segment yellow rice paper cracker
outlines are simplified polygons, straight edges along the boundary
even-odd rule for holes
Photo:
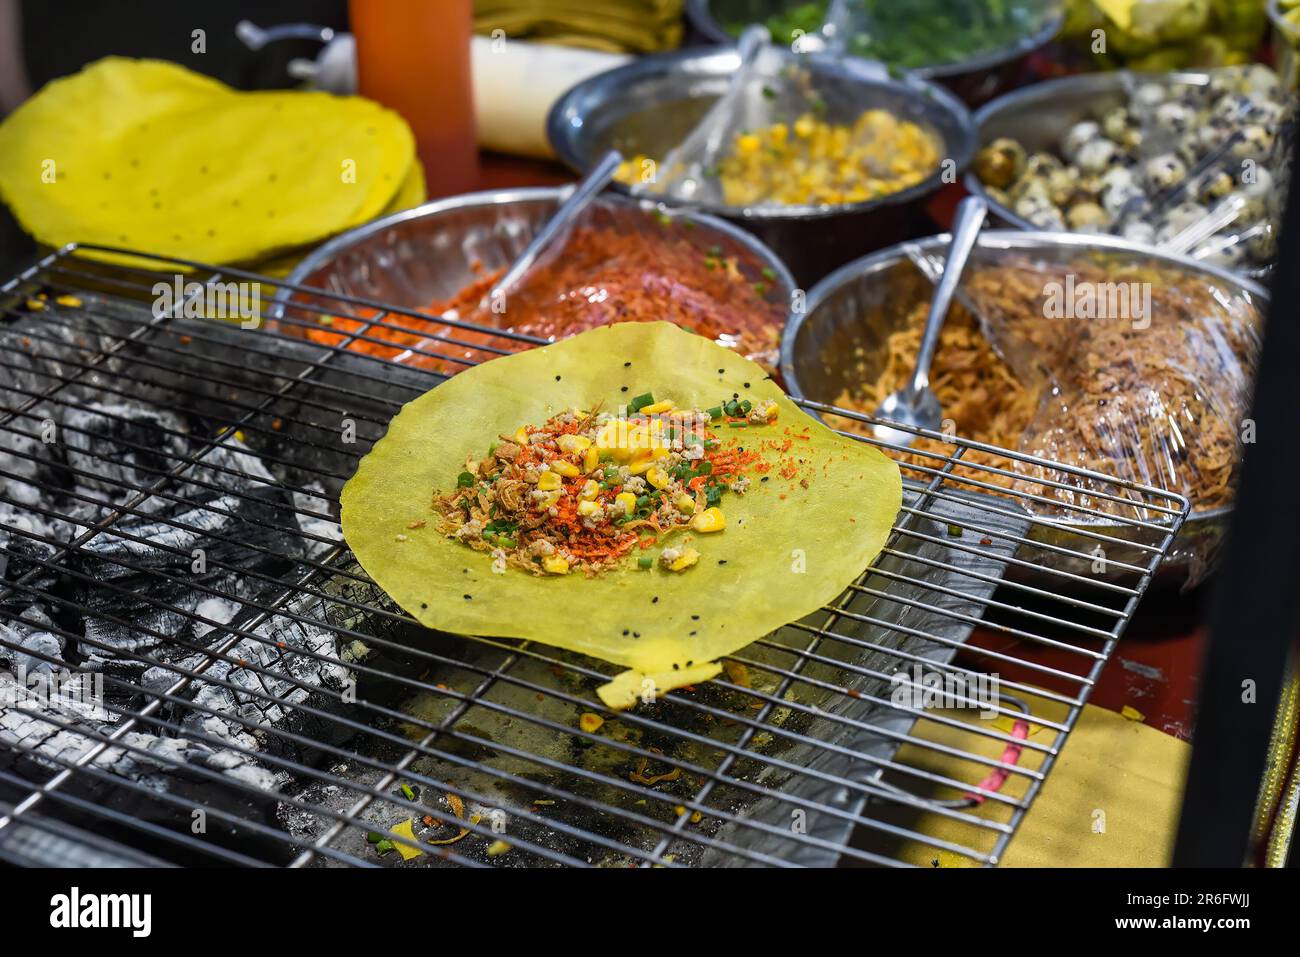
[[[168,62],[109,57],[47,85],[0,125],[0,194],[23,226],[41,242],[54,246],[76,242],[128,247],[147,252],[212,263],[243,262],[321,239],[375,217],[393,200],[413,163],[414,145],[408,126],[395,114],[365,99],[310,92],[239,92]]]
[[[451,632],[530,639],[590,655],[650,676],[705,666],[834,599],[871,562],[884,545],[901,502],[901,474],[893,461],[869,445],[836,434],[798,409],[759,366],[728,349],[667,323],[625,323],[599,328],[546,347],[496,359],[461,373],[403,407],[341,493],[343,534],[363,568],[399,604],[427,627]],[[639,568],[635,557],[592,578],[577,574],[540,578],[514,568],[494,575],[488,556],[440,534],[433,526],[432,492],[453,489],[468,456],[481,457],[497,437],[572,407],[608,409],[647,390],[684,408],[709,408],[734,394],[777,403],[779,419],[768,426],[730,430],[722,438],[762,452],[769,481],[754,480],[746,494],[725,496],[726,530],[693,539],[701,557],[697,565],[682,572]],[[785,453],[764,448],[766,442],[791,446]]]

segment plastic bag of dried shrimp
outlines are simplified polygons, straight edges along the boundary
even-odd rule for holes
[[[1183,495],[1190,501],[1192,519],[1173,551],[1194,584],[1211,565],[1223,524],[1213,520],[1231,506],[1244,444],[1255,440],[1249,414],[1261,323],[1262,291],[1248,280],[1128,249],[1062,249],[980,250],[965,279],[962,295],[988,341],[1026,394],[1018,409],[1021,421],[1002,423],[1017,434],[1009,446],[1022,452]],[[1130,502],[1150,500],[1108,484],[1016,463],[1023,479],[1011,482],[1012,490],[1043,496],[1051,501],[1022,500],[1032,509],[1073,524],[1105,524],[1105,515],[1155,521],[1161,517]],[[1043,484],[1054,480],[1074,487],[1059,490]]]

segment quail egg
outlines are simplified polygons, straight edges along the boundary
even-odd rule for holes
[[[1193,127],[1195,120],[1195,113],[1191,108],[1180,102],[1164,102],[1155,110],[1154,119],[1155,126],[1164,133],[1173,136],[1182,136]]]
[[[1003,137],[996,139],[979,151],[974,162],[975,173],[985,185],[1004,189],[1012,183],[1024,173],[1027,157],[1025,149],[1018,141]]]
[[[1148,188],[1157,192],[1170,188],[1182,180],[1187,174],[1187,167],[1180,158],[1171,153],[1164,153],[1151,158],[1143,165],[1143,175]]]
[[[1093,121],[1081,121],[1070,128],[1062,142],[1062,155],[1071,162],[1077,162],[1079,152],[1085,145],[1101,137],[1101,129],[1099,124]]]
[[[1075,155],[1074,161],[1082,172],[1092,174],[1097,174],[1102,172],[1113,163],[1118,161],[1120,157],[1120,149],[1113,141],[1099,137],[1082,145]]]
[[[1125,223],[1121,230],[1121,236],[1130,241],[1150,245],[1155,241],[1155,229],[1149,222],[1138,219],[1132,219]]]
[[[1129,120],[1129,114],[1127,109],[1123,107],[1115,107],[1106,113],[1101,122],[1101,129],[1103,134],[1112,141],[1120,141],[1128,128]]]
[[[1070,229],[1074,231],[1087,232],[1101,232],[1109,224],[1110,218],[1102,207],[1092,202],[1082,202],[1076,204],[1069,209],[1066,219]]]

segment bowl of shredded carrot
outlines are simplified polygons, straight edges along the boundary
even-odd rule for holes
[[[561,188],[530,188],[477,193],[440,200],[384,218],[337,237],[303,260],[277,295],[271,314],[283,333],[450,376],[480,363],[615,322],[668,320],[773,369],[794,283],[784,264],[757,239],[729,224],[702,213],[672,210],[616,196],[601,197],[501,300],[488,295],[494,284],[556,210],[566,194]],[[333,299],[324,317],[305,306],[323,303],[295,286],[315,287],[355,301],[346,311]]]

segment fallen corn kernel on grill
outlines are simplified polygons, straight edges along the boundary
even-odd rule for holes
[[[644,866],[899,864],[916,857],[996,864],[1064,744],[1093,685],[1188,508],[1180,497],[1090,473],[1092,500],[1134,504],[1102,530],[1036,518],[978,478],[996,467],[961,463],[971,444],[956,439],[928,465],[904,466],[905,499],[885,551],[836,602],[737,651],[719,679],[616,715],[602,709],[593,691],[616,666],[541,645],[426,631],[388,600],[353,562],[336,524],[338,490],[400,405],[438,383],[439,376],[347,349],[379,327],[401,327],[413,313],[313,290],[279,316],[275,331],[185,317],[185,301],[154,310],[154,282],[189,265],[158,259],[156,272],[93,263],[70,248],[48,255],[0,289],[0,860],[24,863],[161,862],[295,865]],[[896,674],[938,677],[972,708],[927,709]],[[249,273],[193,267],[187,301],[220,283],[261,281],[264,303],[276,286]],[[330,348],[299,334],[333,315],[362,320]],[[1042,502],[1083,474],[1057,465],[1037,493],[1021,487],[1020,504]],[[455,363],[466,349],[452,332],[428,339],[428,350]],[[1128,543],[1103,577],[1087,574],[1100,546]],[[977,693],[987,672],[1000,677],[992,693]],[[1101,516],[1093,506],[1074,505],[1081,518]]]

